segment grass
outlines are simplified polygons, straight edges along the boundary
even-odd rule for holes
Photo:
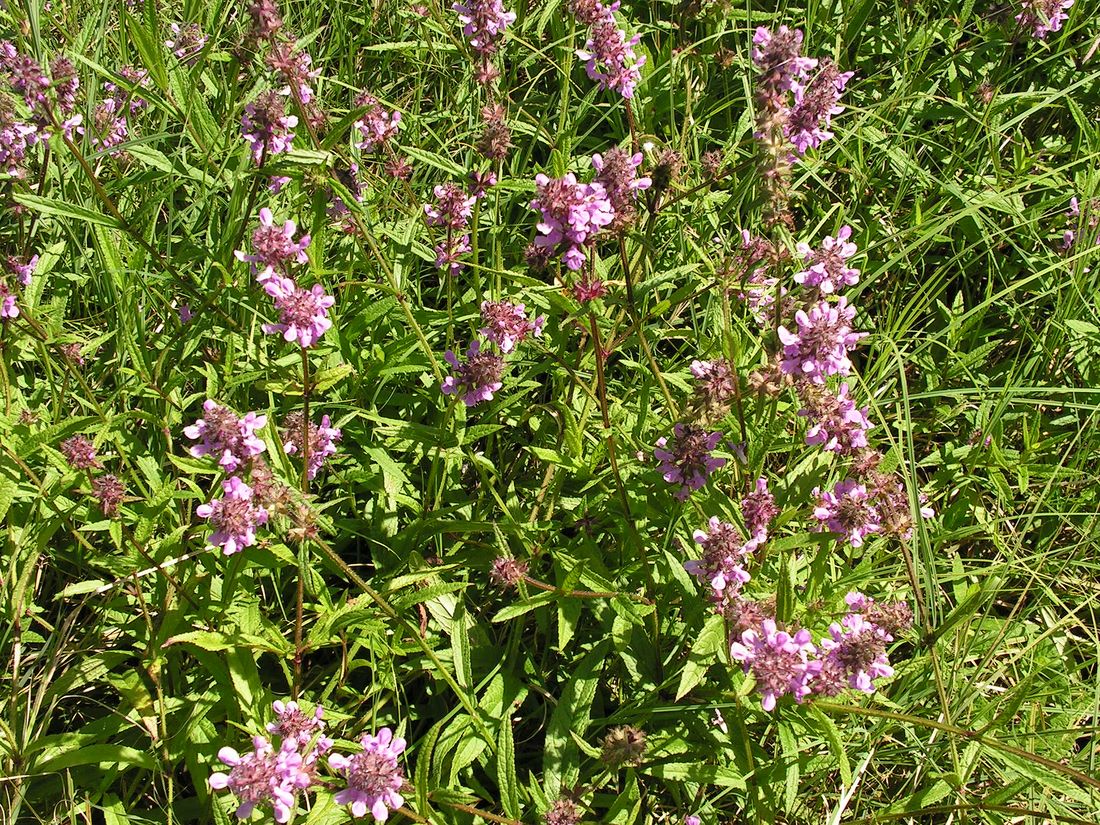
[[[0,36],[43,63],[63,52],[77,64],[85,125],[128,63],[149,72],[122,156],[97,151],[89,134],[34,147],[27,178],[1,180],[0,251],[41,257],[18,318],[3,322],[0,434],[1,623],[0,822],[229,823],[237,804],[207,785],[223,744],[239,749],[271,719],[271,701],[293,695],[323,707],[339,751],[354,752],[360,735],[389,725],[409,741],[402,822],[537,822],[559,796],[574,794],[587,821],[743,823],[1090,823],[1100,817],[1097,738],[1097,409],[1097,248],[1087,243],[1100,153],[1096,4],[1079,0],[1061,30],[1038,42],[1016,27],[1009,5],[966,2],[626,3],[617,15],[648,59],[631,109],[583,72],[584,31],[557,1],[517,6],[497,63],[514,147],[495,169],[501,182],[475,207],[465,269],[451,278],[433,265],[440,232],[422,216],[434,186],[491,167],[474,150],[487,98],[454,12],[441,5],[282,2],[284,20],[320,71],[315,87],[331,121],[258,172],[239,133],[243,106],[273,82],[261,59],[238,48],[249,19],[239,3],[28,2],[0,9]],[[862,278],[847,294],[865,331],[850,384],[876,425],[870,437],[911,494],[925,493],[936,512],[905,541],[874,536],[859,550],[812,530],[812,490],[843,478],[843,463],[805,442],[794,391],[756,395],[747,382],[777,342],[746,313],[722,268],[743,227],[766,232],[754,124],[752,31],[785,24],[805,30],[805,50],[855,72],[829,140],[794,168],[794,227],[774,235],[793,250],[851,224]],[[774,595],[779,618],[823,637],[850,589],[911,604],[916,626],[889,648],[895,672],[872,696],[853,692],[763,711],[753,683],[729,657],[728,629],[682,564],[710,515],[739,522],[738,502],[758,476],[768,477],[782,510],[748,588],[755,599]],[[529,269],[522,252],[535,235],[535,173],[590,179],[590,154],[650,142],[642,170],[651,174],[662,149],[680,152],[684,170],[661,203],[649,192],[623,242],[601,241],[592,258],[610,293],[589,310],[566,293],[571,273]],[[231,557],[205,548],[210,526],[194,510],[218,494],[223,473],[182,434],[207,399],[268,415],[267,457],[309,517],[274,516],[255,547]],[[321,282],[334,297],[333,326],[307,355],[260,328],[275,312],[233,251],[247,248],[261,205],[312,235],[302,283]],[[737,405],[713,421],[729,463],[683,504],[656,472],[651,450],[692,408],[692,359],[728,357],[742,380]],[[469,409],[440,393],[447,348],[461,354],[480,326],[480,301],[509,298],[548,318],[544,335],[520,345],[493,400]],[[395,146],[414,168],[406,183],[350,147],[359,90],[403,114]],[[301,460],[283,453],[278,421],[304,407],[343,430],[338,452],[303,489]],[[105,517],[59,444],[82,433],[128,489],[118,518]],[[641,764],[612,769],[599,758],[604,735],[624,724],[647,732]],[[295,821],[319,825],[349,820],[330,784],[300,798]],[[172,21],[195,21],[211,39],[192,67],[163,48]],[[487,575],[496,557],[525,559],[536,582],[503,591]],[[704,152],[721,151],[728,174],[709,185],[698,169]],[[350,205],[354,234],[326,215],[334,194]],[[362,203],[335,171],[359,157]],[[291,178],[278,195],[266,191],[269,173]],[[1069,252],[1060,249],[1066,227],[1079,233]],[[77,343],[83,365],[60,349]],[[1065,216],[1075,194],[1083,214]]]

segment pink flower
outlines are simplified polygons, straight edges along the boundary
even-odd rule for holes
[[[850,326],[854,319],[855,309],[847,305],[846,298],[842,296],[835,305],[822,301],[810,308],[809,312],[800,310],[795,314],[798,332],[793,334],[784,326],[778,327],[778,334],[783,347],[782,372],[806,379],[817,384],[824,384],[826,376],[835,375],[847,376],[850,372],[851,364],[847,354],[867,333],[853,333]]]
[[[283,98],[271,90],[262,93],[252,102],[247,105],[241,122],[242,136],[250,144],[253,160],[257,165],[266,157],[291,151],[294,136],[293,129],[298,125],[298,117],[286,114]]]
[[[231,555],[255,544],[256,539],[255,528],[268,522],[268,514],[266,509],[253,505],[253,489],[235,476],[223,481],[224,498],[213,500],[196,508],[196,515],[210,520],[215,529],[208,540],[210,547],[222,546],[224,555]]]
[[[546,320],[545,316],[538,316],[532,321],[525,316],[525,304],[513,304],[506,301],[494,302],[484,301],[481,305],[481,318],[486,325],[478,332],[495,344],[505,354],[510,352],[529,335],[540,336]]]
[[[801,56],[803,32],[781,25],[775,33],[763,27],[757,28],[754,35],[751,57],[759,73],[757,84],[761,94],[765,99],[780,107],[783,94],[794,89],[798,81],[805,79],[817,65],[817,60]]]
[[[501,376],[504,368],[504,362],[502,356],[481,350],[481,342],[475,338],[469,346],[465,361],[461,363],[451,350],[446,351],[444,357],[454,370],[455,375],[446,377],[442,383],[442,392],[446,395],[461,395],[466,406],[471,407],[484,401],[490,401],[502,386]]]
[[[813,644],[808,630],[800,629],[793,636],[785,631],[778,630],[774,619],[765,619],[760,630],[751,629],[743,631],[740,641],[733,642],[730,647],[731,656],[734,660],[742,662],[745,672],[751,672],[756,682],[756,690],[761,694],[763,710],[770,712],[775,708],[778,697],[790,693],[799,703],[810,691],[809,683],[814,674],[809,658],[818,652]]]
[[[878,514],[868,493],[866,486],[850,480],[845,480],[837,483],[833,491],[822,492],[819,488],[814,488],[812,495],[818,499],[818,503],[814,510],[814,516],[818,521],[820,530],[833,532],[840,535],[856,548],[863,546],[865,535],[880,531],[881,527]]]
[[[658,439],[654,455],[660,462],[658,470],[667,482],[680,485],[675,495],[679,500],[685,500],[691,492],[700,489],[712,473],[726,464],[726,459],[713,457],[711,453],[723,437],[720,432],[707,432],[696,425],[679,423],[674,426],[674,439],[670,445],[667,437]]]
[[[886,631],[869,622],[860,613],[850,613],[839,623],[832,623],[829,628],[829,637],[822,640],[818,648],[822,655],[812,687],[814,692],[825,695],[837,695],[842,685],[869,694],[875,691],[874,679],[892,676],[894,672],[887,658],[885,647],[892,638]]]
[[[241,802],[235,814],[240,819],[248,819],[256,806],[271,804],[275,821],[281,824],[289,821],[295,805],[295,793],[309,786],[313,780],[310,773],[303,770],[303,758],[295,749],[292,742],[287,742],[276,752],[264,737],[256,736],[253,740],[253,752],[242,755],[232,748],[224,747],[218,753],[219,760],[232,769],[227,773],[217,772],[210,775],[209,784],[213,790],[230,789]]]
[[[1021,0],[1021,11],[1014,17],[1021,27],[1032,29],[1032,36],[1037,39],[1045,39],[1049,34],[1060,30],[1063,23],[1068,20],[1070,16],[1065,12],[1073,6],[1074,0]]]
[[[746,495],[741,502],[742,513],[748,530],[752,537],[751,542],[754,550],[767,541],[769,524],[779,512],[773,494],[769,491],[766,479],[758,478],[755,483],[754,491]]]
[[[579,58],[586,61],[586,72],[591,79],[597,81],[602,89],[612,89],[627,99],[632,98],[636,87],[641,78],[640,70],[645,61],[645,57],[638,57],[633,48],[641,39],[639,34],[628,39],[626,33],[617,26],[613,13],[621,4],[617,1],[607,6],[600,6],[600,17],[592,24],[584,49],[579,49],[576,53]]]
[[[832,60],[824,60],[816,75],[805,85],[797,84],[794,89],[794,103],[783,126],[784,135],[788,138],[798,154],[804,154],[810,148],[816,148],[834,135],[828,130],[833,115],[841,113],[844,109],[838,103],[841,94],[854,72],[839,72]]]
[[[398,131],[401,119],[400,113],[395,111],[387,113],[373,96],[363,93],[356,101],[357,107],[366,107],[364,114],[354,123],[354,127],[358,130],[362,139],[355,144],[356,148],[366,152],[372,152],[390,140]]]
[[[541,212],[541,219],[536,228],[540,234],[535,241],[536,246],[563,250],[562,259],[570,270],[579,270],[586,259],[582,248],[594,234],[614,221],[614,210],[601,183],[580,184],[573,173],[567,173],[563,178],[551,179],[541,173],[535,176],[537,196],[529,205]]]
[[[685,562],[684,568],[711,587],[710,598],[720,612],[724,612],[725,604],[736,598],[743,585],[750,580],[750,576],[742,565],[744,558],[751,549],[744,541],[737,528],[712,516],[709,521],[709,533],[702,530],[696,530],[692,537],[703,548],[703,559]]]
[[[423,208],[429,225],[446,227],[451,230],[460,229],[467,226],[473,207],[477,200],[476,196],[468,196],[461,186],[455,183],[448,183],[434,187],[434,194],[436,199],[434,204],[425,204]]]
[[[845,286],[855,285],[859,279],[860,271],[847,266],[846,261],[858,252],[857,246],[849,241],[852,230],[846,225],[840,229],[835,237],[825,237],[819,250],[813,250],[808,244],[802,243],[797,244],[797,251],[803,256],[808,267],[792,276],[796,282],[807,287],[815,287],[823,294],[830,294]]]
[[[463,32],[475,50],[484,55],[490,54],[496,51],[500,40],[506,27],[516,21],[516,14],[505,10],[500,0],[468,0],[464,3],[456,3],[451,7],[458,15],[460,21],[463,25]]]
[[[403,770],[397,759],[405,749],[406,743],[402,737],[394,737],[389,727],[384,727],[375,735],[366,734],[360,739],[364,751],[349,757],[336,754],[329,757],[329,765],[335,771],[343,775],[349,786],[335,795],[335,801],[339,804],[350,804],[352,817],[359,818],[365,816],[369,810],[376,822],[383,822],[388,818],[390,810],[400,807],[404,800],[400,793],[404,780]]]
[[[594,154],[591,159],[593,166],[597,171],[595,181],[603,186],[614,213],[614,219],[609,226],[610,231],[617,231],[626,227],[633,221],[638,193],[651,187],[653,181],[648,177],[637,177],[636,172],[644,159],[641,152],[629,156],[624,150],[614,147],[603,154]]]
[[[812,422],[805,435],[805,442],[809,445],[821,445],[824,450],[842,455],[850,455],[868,446],[866,432],[873,427],[867,415],[868,407],[859,408],[849,396],[849,385],[844,381],[835,396],[821,387],[819,393],[809,390],[801,393],[805,406],[799,410],[798,415],[807,418]]]
[[[235,473],[240,466],[263,453],[267,445],[255,434],[266,425],[266,416],[250,412],[241,418],[230,409],[208,399],[203,404],[203,417],[198,419],[195,423],[184,428],[183,432],[188,438],[200,441],[188,450],[192,456],[201,457],[209,454],[217,457],[219,466],[229,473]]]
[[[313,479],[329,457],[337,453],[336,442],[341,440],[342,434],[340,429],[332,427],[329,415],[323,415],[320,426],[308,423],[309,456],[307,477]],[[289,455],[300,454],[302,450],[303,434],[303,415],[299,412],[288,416],[283,426],[284,452]]]
[[[202,32],[198,24],[192,22],[183,24],[173,23],[169,26],[173,39],[165,40],[164,44],[178,60],[188,64],[193,64],[196,59],[206,45],[207,38]]]
[[[277,721],[266,725],[267,731],[271,734],[280,736],[285,740],[296,744],[299,751],[309,744],[314,735],[324,730],[325,724],[322,720],[324,709],[318,705],[311,716],[302,711],[297,702],[277,700],[272,705]]]
[[[293,221],[287,220],[280,226],[275,225],[272,211],[266,207],[259,210],[259,226],[252,234],[252,254],[246,254],[241,250],[235,250],[234,255],[238,260],[250,262],[256,279],[262,284],[277,272],[287,274],[291,261],[301,264],[308,263],[308,257],[304,251],[309,245],[312,238],[308,235],[302,235],[296,242],[293,237],[297,228]]]
[[[273,298],[280,317],[278,323],[264,323],[261,328],[267,333],[280,333],[287,342],[297,341],[301,347],[308,348],[318,341],[333,324],[327,312],[334,305],[335,299],[326,294],[322,285],[316,284],[307,290],[300,287],[289,277],[273,276],[264,281],[264,290]]]
[[[75,435],[60,443],[60,449],[68,462],[74,469],[80,470],[100,467],[102,465],[97,458],[94,446],[85,436]]]

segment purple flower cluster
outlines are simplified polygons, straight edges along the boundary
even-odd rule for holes
[[[639,152],[631,155],[616,146],[601,154],[594,154],[591,159],[596,172],[595,183],[602,185],[615,217],[607,227],[610,232],[618,232],[628,227],[633,221],[635,214],[635,205],[640,192],[650,188],[652,184],[651,177],[637,177],[637,170],[643,162],[643,155]]]
[[[744,303],[753,319],[762,327],[768,326],[776,299],[777,287],[781,297],[786,294],[786,287],[778,287],[779,279],[769,276],[767,267],[763,265],[776,257],[775,247],[765,238],[754,236],[746,229],[741,229],[741,247],[728,269],[728,276],[740,280],[737,298]]]
[[[695,380],[695,395],[703,410],[709,413],[723,414],[728,410],[730,402],[736,395],[738,378],[727,359],[720,358],[713,361],[692,360],[690,371]]]
[[[1077,239],[1077,229],[1082,212],[1078,197],[1074,196],[1070,200],[1069,207],[1065,214],[1067,221],[1074,228],[1067,228],[1063,234],[1062,251],[1073,249]],[[1087,218],[1083,226],[1093,238],[1093,243],[1100,246],[1100,232],[1096,231],[1100,224],[1100,198],[1095,198],[1087,202]]]
[[[241,820],[249,818],[256,807],[270,806],[276,822],[286,823],[293,817],[297,796],[317,783],[316,773],[320,758],[331,750],[334,741],[324,735],[323,708],[317,707],[313,715],[306,715],[295,702],[275,701],[273,705],[277,721],[266,726],[270,734],[281,737],[282,741],[277,750],[267,738],[257,735],[252,738],[253,751],[242,755],[232,748],[224,747],[218,751],[218,759],[230,770],[212,773],[208,781],[213,790],[230,790],[240,803],[235,815]]]
[[[804,405],[798,414],[812,422],[805,435],[807,445],[820,445],[824,450],[842,455],[853,455],[868,447],[867,431],[873,427],[867,415],[868,407],[859,408],[849,396],[849,387],[846,382],[841,384],[837,395],[817,385],[803,387],[800,394]]]
[[[266,207],[259,211],[259,226],[252,234],[252,254],[245,254],[241,249],[234,252],[236,259],[252,263],[252,271],[259,283],[263,284],[277,273],[287,274],[291,263],[304,264],[309,261],[305,252],[311,241],[310,235],[303,235],[295,242],[294,235],[297,230],[296,224],[289,219],[279,226],[275,225],[273,213]]]
[[[789,111],[783,128],[784,134],[799,155],[805,154],[808,149],[818,147],[834,135],[828,130],[833,115],[840,114],[844,109],[839,104],[840,97],[848,81],[854,76],[854,72],[840,72],[831,60],[823,60],[816,74],[806,85],[797,84],[794,89],[794,104]]]
[[[576,51],[577,56],[586,62],[586,72],[591,79],[597,81],[601,89],[613,89],[626,99],[632,98],[637,85],[641,78],[641,70],[646,58],[637,56],[633,48],[641,40],[640,34],[629,37],[617,24],[614,15],[621,5],[618,0],[606,6],[598,2],[590,3],[584,14],[573,12],[581,21],[589,25],[589,35],[584,47]]]
[[[214,530],[208,540],[211,547],[222,547],[224,555],[233,555],[256,543],[256,527],[266,524],[269,512],[253,500],[253,489],[236,476],[232,476],[223,482],[224,497],[196,507],[196,514],[211,521]]]
[[[479,333],[497,346],[503,354],[509,353],[529,335],[541,336],[546,320],[545,316],[537,316],[533,321],[527,318],[525,305],[502,301],[493,302],[485,301],[481,305],[481,313],[482,321],[486,326],[480,329]]]
[[[823,300],[810,307],[809,311],[798,310],[795,316],[798,332],[792,332],[785,326],[778,327],[778,334],[783,347],[782,372],[816,384],[823,384],[826,377],[831,375],[848,376],[852,367],[847,354],[868,333],[856,333],[850,328],[855,316],[855,308],[848,305],[843,295],[835,305]]]
[[[322,109],[317,105],[312,84],[320,74],[320,69],[312,69],[312,59],[309,53],[301,50],[292,41],[282,41],[273,37],[266,58],[266,63],[278,76],[283,85],[279,90],[280,94],[294,101],[308,122],[315,131],[321,128],[325,121],[325,115]]]
[[[784,107],[785,94],[794,91],[817,65],[816,59],[806,57],[801,54],[803,35],[802,31],[781,25],[776,32],[759,26],[754,33],[751,58],[758,71],[757,82],[758,94],[776,108]]]
[[[766,479],[758,478],[755,483],[754,489],[743,498],[741,502],[742,515],[752,540],[745,546],[751,544],[753,549],[758,548],[768,540],[768,530],[771,522],[779,512],[774,496],[770,491]]]
[[[457,2],[451,7],[458,15],[460,21],[463,25],[463,32],[476,52],[483,56],[487,56],[496,52],[505,29],[516,20],[516,14],[506,10],[500,0],[468,0],[464,3]]]
[[[537,226],[539,234],[534,243],[537,247],[561,253],[563,261],[570,270],[580,270],[586,259],[584,247],[592,242],[592,236],[613,222],[615,215],[614,209],[601,182],[579,183],[572,172],[554,180],[541,173],[535,177],[537,197],[531,201],[530,208],[541,211],[541,218]]]
[[[78,470],[83,470],[102,467],[92,442],[82,435],[75,435],[60,443],[60,449],[70,466]]]
[[[823,295],[833,294],[842,288],[858,283],[860,271],[847,265],[846,261],[858,252],[857,245],[849,241],[852,231],[846,224],[837,233],[836,237],[826,237],[823,241],[820,249],[815,250],[805,243],[798,243],[797,248],[798,253],[803,256],[806,267],[792,276],[795,282],[807,288],[815,288]]]
[[[257,98],[246,106],[241,121],[242,136],[249,143],[253,160],[258,166],[275,155],[291,151],[294,137],[293,129],[298,125],[298,119],[295,115],[287,114],[283,97],[271,90],[260,93]]]
[[[335,794],[335,801],[339,804],[349,804],[353,818],[364,817],[369,812],[377,822],[384,822],[388,817],[389,811],[400,807],[403,803],[401,792],[404,782],[404,772],[398,761],[407,744],[403,738],[394,736],[390,728],[382,728],[377,735],[365,734],[360,741],[364,751],[348,757],[337,754],[328,757],[329,766],[347,781],[348,787]]]
[[[164,44],[178,60],[188,65],[192,65],[204,48],[208,39],[197,23],[189,22],[184,24],[174,23],[170,24],[171,39],[165,40]]]
[[[354,122],[354,127],[359,133],[361,139],[355,143],[356,148],[366,152],[372,152],[384,145],[396,134],[400,126],[401,115],[398,111],[387,112],[373,96],[363,93],[356,99],[356,106],[367,108],[362,116]]]
[[[886,646],[911,625],[911,611],[903,602],[879,605],[856,591],[845,597],[850,611],[841,621],[832,623],[819,645],[814,645],[809,631],[803,628],[792,634],[778,628],[774,619],[764,619],[759,626],[744,630],[730,648],[732,658],[741,662],[746,673],[752,673],[765,711],[773,711],[779,697],[790,694],[799,703],[810,694],[834,696],[848,688],[870,694],[876,690],[875,680],[892,676],[894,672],[886,653]]]
[[[501,379],[504,367],[504,360],[501,355],[488,351],[483,351],[480,340],[475,339],[470,343],[464,360],[460,361],[452,350],[447,350],[444,357],[455,373],[443,379],[441,388],[444,395],[454,395],[462,397],[466,407],[472,407],[484,401],[490,401],[503,385]]]
[[[709,520],[709,532],[697,529],[693,535],[694,540],[702,547],[703,555],[702,559],[684,562],[685,569],[710,587],[710,599],[721,613],[725,613],[726,605],[736,599],[743,585],[750,581],[750,576],[743,566],[743,561],[757,546],[755,540],[745,541],[736,527],[713,516]]]
[[[1033,38],[1042,40],[1052,33],[1060,30],[1063,23],[1070,18],[1066,12],[1074,5],[1074,0],[1021,0],[1021,9],[1015,19],[1023,29],[1031,29]]]
[[[832,491],[823,491],[815,487],[812,494],[819,500],[814,510],[814,518],[818,520],[820,530],[836,533],[845,538],[851,546],[857,548],[862,546],[866,535],[880,531],[879,515],[866,486],[851,480],[844,480],[837,483]]]
[[[23,97],[28,108],[33,112],[40,114],[44,112],[48,103],[47,92],[51,84],[50,78],[36,60],[20,53],[13,44],[6,40],[0,42],[0,73],[5,74],[12,90]]]
[[[184,428],[184,435],[199,442],[190,448],[191,455],[198,457],[209,455],[216,457],[221,468],[231,474],[266,450],[266,444],[255,434],[266,425],[267,417],[250,411],[242,418],[228,408],[208,398],[203,405],[204,417],[198,419],[195,423]]]
[[[26,289],[30,284],[39,259],[36,254],[27,260],[13,256],[9,256],[3,260],[2,274],[14,276],[19,288]],[[0,281],[0,320],[10,320],[18,317],[20,312],[13,286],[9,286],[7,277],[2,277]]]
[[[332,321],[328,316],[328,310],[335,304],[335,298],[326,294],[323,285],[315,284],[309,289],[301,288],[292,278],[275,275],[262,282],[265,292],[274,299],[275,307],[279,314],[279,322],[262,324],[263,331],[270,334],[281,334],[287,342],[296,342],[303,348],[312,347],[332,325]]]
[[[297,412],[287,417],[283,425],[283,440],[285,453],[291,455],[303,453],[303,441],[308,442],[308,459],[307,476],[312,480],[323,466],[326,460],[337,452],[336,443],[342,439],[342,430],[331,426],[331,421],[329,415],[323,415],[319,426],[310,422],[305,428],[303,413]],[[307,430],[304,439],[303,429]]]
[[[659,438],[654,454],[660,463],[658,469],[665,481],[680,486],[674,495],[682,501],[705,484],[709,476],[727,463],[725,458],[714,457],[711,453],[718,445],[722,438],[721,432],[708,432],[703,428],[693,424],[678,423],[673,427],[674,436],[671,444],[666,437]]]
[[[470,236],[465,230],[472,214],[473,206],[489,185],[495,185],[495,175],[472,178],[472,188],[469,193],[456,183],[451,182],[434,187],[435,202],[423,206],[428,225],[445,227],[447,235],[435,248],[437,269],[449,268],[451,274],[455,275],[462,269],[461,256],[470,251]]]

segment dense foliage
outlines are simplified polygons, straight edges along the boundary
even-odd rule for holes
[[[0,500],[3,525],[0,822],[344,822],[351,821],[613,823],[1095,822],[1100,815],[1097,757],[1096,416],[1100,242],[1100,33],[1092,0],[803,3],[402,2],[9,0],[0,6]]]

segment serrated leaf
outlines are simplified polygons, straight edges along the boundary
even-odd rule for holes
[[[683,668],[675,699],[677,702],[703,680],[709,667],[714,661],[714,654],[721,648],[725,638],[725,620],[721,615],[713,614],[707,618],[702,629],[694,641],[687,660]]]

